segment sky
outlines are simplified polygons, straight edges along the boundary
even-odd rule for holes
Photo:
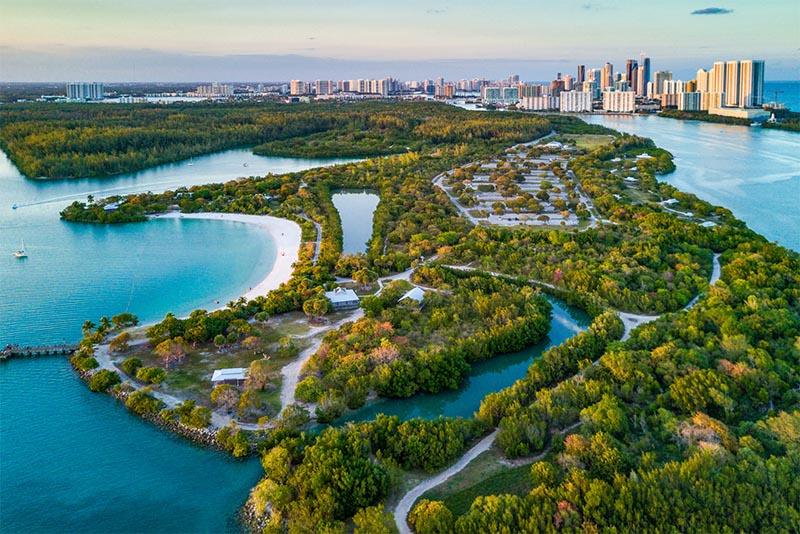
[[[709,68],[714,61],[737,59],[765,59],[767,80],[800,80],[800,3],[796,0],[491,0],[393,0],[281,0],[0,0],[0,82],[29,81],[262,81],[393,76],[399,79],[501,77],[516,74],[529,81],[553,79],[557,71],[574,74],[577,63],[600,68],[607,60],[618,68],[644,51],[651,58],[652,70],[672,70],[676,78],[691,79],[698,68]]]

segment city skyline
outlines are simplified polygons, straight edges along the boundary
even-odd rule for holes
[[[524,80],[547,80],[556,72],[574,74],[576,64],[601,67],[607,61],[622,69],[627,59],[637,59],[642,50],[655,62],[651,70],[671,69],[677,77],[688,78],[698,69],[733,56],[767,60],[769,80],[800,78],[800,63],[793,27],[799,22],[800,8],[787,1],[775,1],[760,5],[734,0],[712,7],[690,0],[651,3],[574,1],[560,4],[501,0],[487,8],[485,3],[475,1],[433,4],[412,0],[399,5],[358,2],[334,6],[320,6],[304,1],[282,6],[244,1],[224,6],[201,1],[160,4],[147,0],[130,5],[107,6],[96,0],[35,0],[0,7],[0,77],[5,81],[57,81],[82,78],[104,81],[286,80],[296,78],[379,77],[420,78],[440,76],[455,78],[482,76],[497,78],[518,72]]]

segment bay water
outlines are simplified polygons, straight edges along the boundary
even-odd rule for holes
[[[158,320],[169,310],[181,316],[200,306],[210,310],[238,297],[270,270],[276,253],[270,237],[246,224],[210,220],[162,220],[111,226],[65,223],[57,215],[71,201],[131,192],[158,191],[252,175],[289,172],[346,161],[258,157],[246,150],[233,150],[125,175],[90,179],[46,181],[25,179],[0,151],[0,343],[37,344],[79,340],[82,321],[129,310],[146,322]],[[258,460],[234,461],[224,454],[195,446],[138,418],[109,396],[91,393],[63,357],[0,361],[0,532],[223,532],[237,529],[235,514],[263,472]],[[18,260],[12,254],[24,242],[30,257]]]
[[[692,193],[709,202],[730,209],[736,217],[744,221],[748,226],[768,239],[793,250],[800,252],[800,133],[750,127],[671,119],[654,116],[598,115],[584,117],[588,122],[653,139],[656,145],[673,153],[676,171],[658,178],[686,192]]]

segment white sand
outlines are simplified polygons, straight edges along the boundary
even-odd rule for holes
[[[301,230],[298,224],[290,220],[269,216],[219,213],[190,213],[170,212],[153,216],[151,218],[171,218],[221,220],[253,225],[269,233],[276,246],[277,252],[276,258],[272,269],[263,280],[243,294],[247,300],[251,300],[260,295],[265,295],[271,290],[276,289],[291,278],[293,270],[293,265],[298,259],[298,253],[301,241]]]

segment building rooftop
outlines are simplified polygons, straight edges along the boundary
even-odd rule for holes
[[[331,291],[325,292],[325,296],[330,299],[332,303],[336,303],[358,301],[359,299],[358,295],[351,289],[347,289],[338,287]]]
[[[230,380],[245,380],[247,368],[228,368],[222,369],[214,370],[211,380],[212,382],[216,382]]]
[[[403,295],[400,300],[406,299],[406,298],[414,300],[421,304],[424,298],[424,290],[418,287],[414,287]]]

